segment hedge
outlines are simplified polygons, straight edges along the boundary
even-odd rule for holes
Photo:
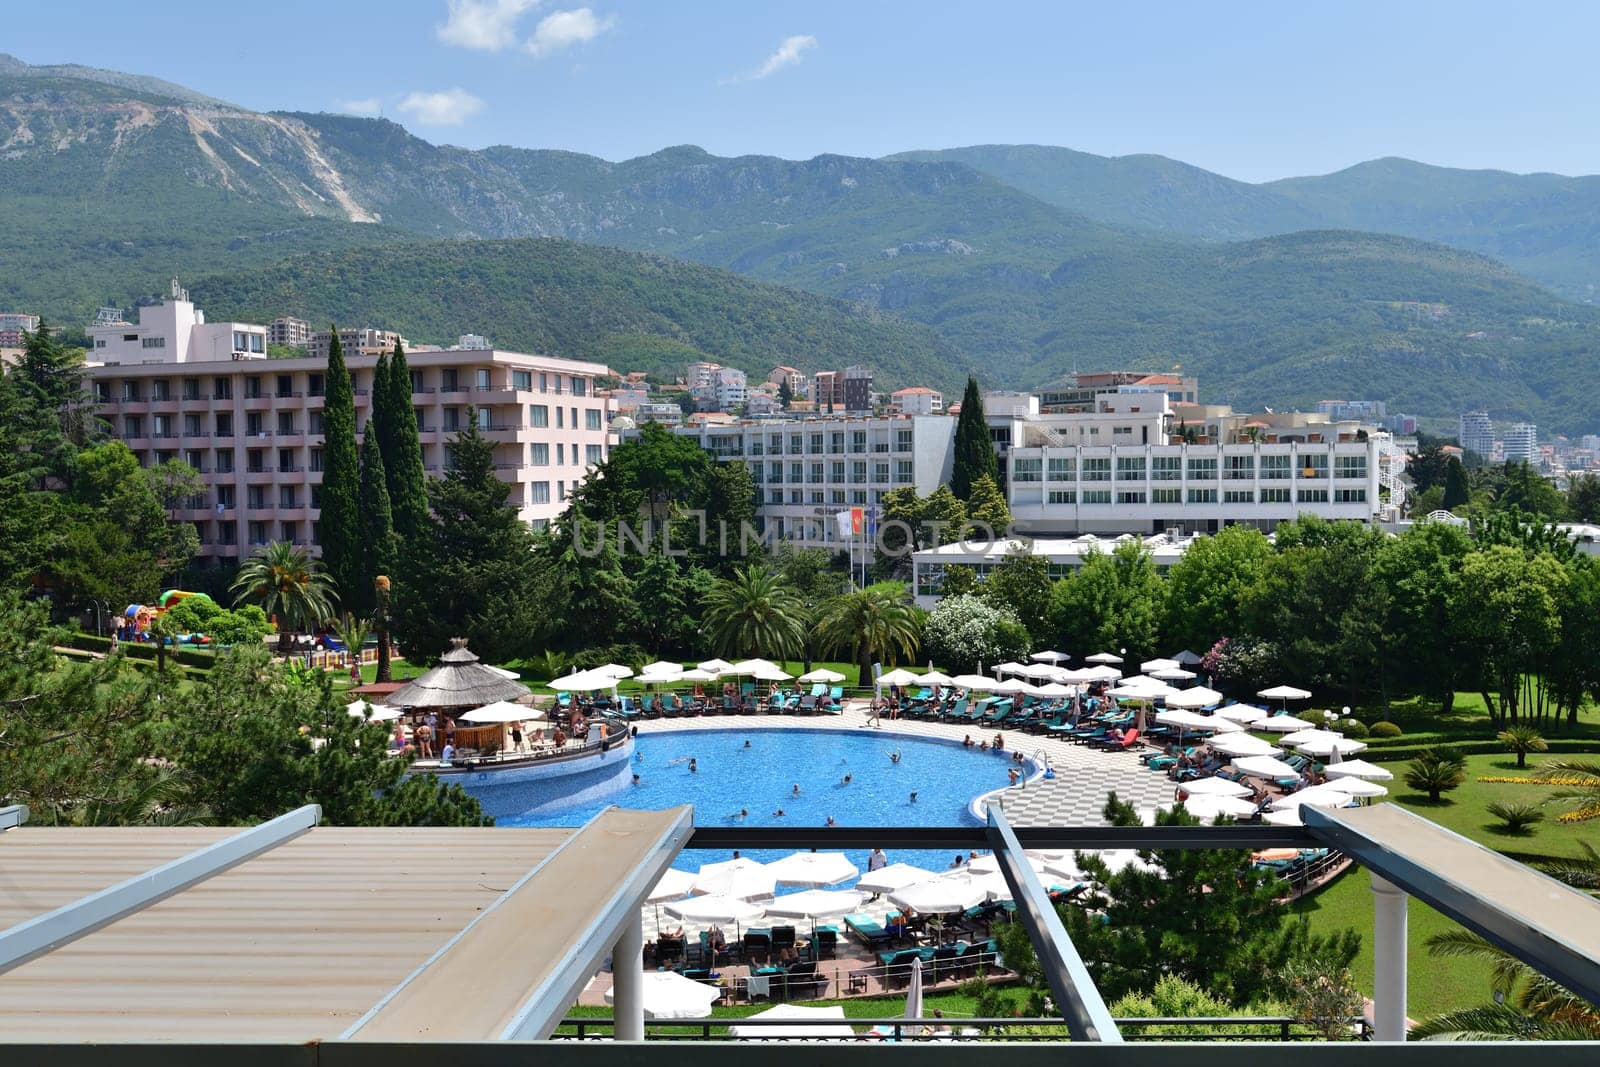
[[[1413,759],[1427,749],[1441,749],[1466,755],[1495,754],[1510,756],[1511,752],[1505,744],[1495,739],[1448,741],[1384,747],[1371,746],[1360,757],[1371,762],[1387,762]],[[1548,749],[1545,755],[1559,753],[1600,753],[1600,740],[1580,738],[1546,738]]]
[[[215,663],[216,654],[188,647],[180,647],[169,651],[168,660],[201,671],[209,670]],[[112,647],[111,639],[92,634],[78,632],[69,636],[67,643],[69,647],[87,651],[110,654]],[[116,647],[130,659],[154,661],[158,657],[155,645],[133,642],[120,642]]]

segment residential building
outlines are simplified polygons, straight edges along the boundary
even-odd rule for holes
[[[308,348],[312,341],[314,332],[308,321],[290,316],[279,316],[268,324],[268,343],[298,348]]]
[[[203,312],[190,302],[187,293],[174,277],[169,292],[160,304],[140,307],[136,324],[124,321],[116,311],[104,315],[87,329],[91,345],[89,359],[97,363],[126,366],[145,363],[166,364],[264,358],[267,338],[266,326],[229,322],[207,323]]]
[[[943,398],[941,393],[930,388],[917,386],[900,389],[892,393],[890,403],[891,409],[905,414],[918,415],[939,414],[943,413]]]
[[[805,546],[842,552],[848,543],[840,538],[833,515],[850,508],[874,509],[888,490],[909,485],[924,496],[950,480],[955,420],[947,416],[896,415],[873,417],[819,415],[814,418],[690,425],[677,431],[694,438],[718,460],[746,462],[761,496],[757,514],[771,537]]]
[[[1507,430],[1503,439],[1503,454],[1506,463],[1525,463],[1538,467],[1541,460],[1536,424],[1520,423],[1512,426]]]
[[[1486,462],[1491,458],[1494,450],[1494,427],[1487,412],[1479,410],[1460,414],[1459,418],[1458,439],[1461,446],[1466,452],[1475,453]]]
[[[841,374],[836,371],[819,371],[812,377],[812,399],[818,412],[826,412],[830,407],[841,412],[845,407],[843,380]]]
[[[190,323],[188,344],[134,349],[167,357],[87,364],[87,386],[100,405],[99,414],[146,466],[178,457],[200,472],[204,490],[178,517],[194,522],[200,535],[202,560],[231,561],[271,539],[315,547],[322,474],[326,360],[306,357],[270,361],[248,350],[214,359],[177,358],[194,350],[198,327]],[[445,444],[472,419],[495,446],[495,465],[522,519],[541,526],[561,513],[568,495],[609,452],[611,437],[609,401],[595,392],[594,379],[606,371],[600,364],[495,350],[434,349],[411,354],[408,359],[426,474],[440,477],[447,463]],[[353,381],[358,428],[365,425],[377,355],[356,353],[345,359]],[[155,337],[156,321],[116,327]],[[264,340],[266,328],[222,323],[234,332],[254,332]],[[175,300],[153,319],[169,325]]]
[[[412,346],[399,332],[369,327],[359,328],[340,328],[338,332],[342,352],[347,359],[354,355],[377,355],[392,351],[396,344],[406,348],[409,362]],[[320,330],[313,335],[310,345],[310,356],[325,363],[331,346],[332,330]]]
[[[467,333],[459,336],[455,347],[462,350],[477,351],[485,351],[492,350],[493,346],[484,336],[472,333]]]
[[[1418,430],[1418,419],[1416,415],[1396,413],[1385,417],[1379,423],[1382,428],[1396,435],[1415,435]]]
[[[648,402],[640,404],[630,413],[635,423],[654,422],[675,425],[683,421],[683,411],[676,402]]]
[[[789,366],[777,366],[769,374],[767,380],[775,385],[780,385],[787,382],[792,397],[798,399],[808,397],[808,384],[807,376],[797,369]]]
[[[759,392],[751,391],[744,404],[744,414],[748,417],[764,417],[771,416],[781,413],[782,407],[777,397],[770,392]]]
[[[846,367],[842,374],[843,388],[843,406],[846,412],[863,413],[872,411],[872,387],[873,375],[870,368],[862,365]]]
[[[715,408],[722,411],[733,411],[745,402],[748,396],[747,377],[744,371],[735,368],[721,367],[716,371],[713,383]]]
[[[1147,550],[1157,570],[1163,573],[1180,560],[1195,539],[1194,535],[1161,533],[1143,537],[1127,534],[1108,539],[1089,534],[1065,538],[1031,538],[1027,540],[1005,537],[962,540],[947,537],[945,543],[912,552],[912,589],[916,605],[929,610],[938,603],[943,579],[951,568],[961,567],[972,570],[980,583],[1012,553],[1023,552],[1046,559],[1050,579],[1064,578],[1081,568],[1094,553],[1110,554],[1119,544],[1137,542]]]
[[[685,384],[691,389],[708,387],[714,385],[717,372],[722,369],[721,365],[714,362],[704,361],[696,361],[688,364],[686,369]]]
[[[1127,387],[1158,388],[1166,392],[1173,405],[1198,403],[1198,379],[1193,376],[1181,376],[1175,373],[1155,373],[1140,371],[1077,372],[1061,385],[1044,388],[1039,394],[1039,407],[1045,411],[1092,411],[1097,397],[1103,393],[1113,393]]]
[[[1377,424],[1381,424],[1387,414],[1385,401],[1372,400],[1322,400],[1317,403],[1317,411],[1328,416],[1335,421],[1354,420]]]
[[[40,321],[39,316],[27,313],[0,313],[0,348],[20,348],[23,343],[23,333],[37,331]]]

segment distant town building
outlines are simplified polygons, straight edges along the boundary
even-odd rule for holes
[[[37,331],[40,320],[38,315],[25,313],[0,313],[0,348],[20,348],[23,343],[23,333]]]
[[[845,368],[842,377],[844,392],[844,410],[853,413],[864,413],[872,411],[872,387],[873,375],[871,369],[863,365],[856,365]]]
[[[920,415],[941,414],[943,410],[943,398],[941,393],[930,388],[917,386],[897,390],[891,394],[891,409],[907,415]]]
[[[493,346],[484,336],[473,333],[459,335],[456,347],[461,350],[472,351],[479,351],[492,350]]]
[[[1382,428],[1394,434],[1408,436],[1417,434],[1418,428],[1418,418],[1414,415],[1397,413],[1383,417],[1380,423]]]
[[[1485,461],[1490,459],[1494,450],[1494,426],[1487,412],[1481,410],[1463,413],[1459,416],[1458,437],[1459,443],[1466,452],[1475,453]]]
[[[767,380],[777,385],[787,383],[792,397],[797,399],[808,397],[808,384],[807,376],[797,369],[789,366],[777,366],[770,372]]]
[[[1076,373],[1063,384],[1040,390],[1039,405],[1043,411],[1093,411],[1097,397],[1106,393],[1114,393],[1130,387],[1164,391],[1173,404],[1198,403],[1198,379],[1193,376],[1181,376],[1175,373],[1154,373],[1142,371],[1100,371]]]
[[[339,328],[339,338],[342,351],[346,358],[357,354],[375,356],[389,352],[398,344],[410,351],[411,344],[398,332],[370,327],[360,328]],[[310,346],[310,356],[315,359],[326,361],[331,347],[332,331],[322,330],[314,333]]]
[[[268,344],[283,345],[296,348],[308,348],[311,343],[314,331],[308,321],[290,316],[279,316],[268,323]]]
[[[717,372],[722,369],[721,365],[714,362],[704,361],[697,361],[688,364],[686,369],[685,384],[691,389],[708,387],[713,385]]]
[[[676,402],[647,402],[640,404],[632,410],[631,415],[637,425],[646,422],[654,422],[675,425],[683,420],[682,410]]]
[[[816,372],[812,378],[812,399],[819,412],[827,411],[830,406],[836,410],[843,410],[845,404],[843,380],[839,372],[830,370]]]
[[[1537,466],[1540,461],[1540,452],[1536,425],[1529,423],[1520,423],[1512,426],[1506,431],[1503,441],[1503,450],[1505,463],[1525,463]]]
[[[1377,400],[1323,400],[1318,402],[1316,408],[1319,413],[1327,415],[1336,421],[1356,420],[1378,424],[1386,417],[1386,402]]]
[[[782,409],[777,397],[767,392],[751,392],[744,404],[744,414],[749,417],[762,417],[769,416],[779,413]]]

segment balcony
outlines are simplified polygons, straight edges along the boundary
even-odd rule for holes
[[[244,400],[244,407],[246,411],[269,411],[273,402],[271,397],[265,393],[252,396],[246,396]]]

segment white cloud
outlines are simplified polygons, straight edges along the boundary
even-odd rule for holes
[[[571,10],[553,12],[538,23],[533,36],[522,45],[528,53],[538,58],[548,57],[573,46],[591,41],[612,28],[617,21],[613,16],[597,17],[591,9],[585,7]]]
[[[374,117],[380,115],[382,111],[382,102],[378,97],[337,101],[336,106],[338,113],[362,117]]]
[[[448,20],[436,28],[436,36],[444,43],[475,50],[497,52],[513,46],[517,39],[516,24],[523,15],[538,6],[539,0],[448,0]]]
[[[799,63],[804,52],[817,46],[818,42],[814,35],[793,35],[784,39],[774,53],[767,57],[760,67],[748,76],[752,80],[764,79],[785,68]]]
[[[448,126],[459,125],[485,108],[484,101],[463,89],[456,87],[447,90],[432,92],[414,91],[405,96],[397,106],[400,111],[413,115],[418,124],[434,126]]]

